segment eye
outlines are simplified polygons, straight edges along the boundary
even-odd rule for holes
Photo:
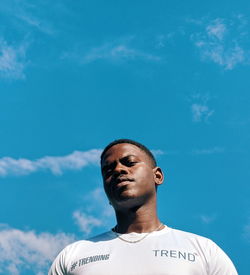
[[[112,170],[110,169],[103,174],[105,179],[106,178],[107,178],[111,176],[112,174]]]
[[[129,161],[128,164],[128,166],[134,166],[136,163],[137,162]]]
[[[115,164],[109,164],[111,165],[107,165],[102,168],[102,173],[105,178],[109,177],[112,173],[113,170],[115,166]]]
[[[130,159],[126,159],[122,160],[122,163],[128,167],[130,167],[134,166],[137,162]]]
[[[107,179],[108,178],[112,175],[112,169],[108,169],[106,170],[105,170],[102,172],[103,176],[103,178]]]

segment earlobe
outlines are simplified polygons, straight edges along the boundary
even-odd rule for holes
[[[163,173],[160,167],[155,167],[154,170],[154,174],[155,184],[157,185],[161,185],[163,183],[164,177]]]

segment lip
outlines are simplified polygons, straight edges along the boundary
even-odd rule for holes
[[[125,180],[123,181],[122,181],[117,184],[116,183],[116,188],[120,188],[129,184],[131,181]]]
[[[118,185],[119,184],[125,182],[130,182],[134,181],[134,179],[125,177],[121,177],[116,179],[115,178],[114,183]]]
[[[125,177],[119,177],[113,181],[112,184],[112,188],[113,190],[118,189],[119,189],[128,185],[132,182],[134,181],[134,179]]]

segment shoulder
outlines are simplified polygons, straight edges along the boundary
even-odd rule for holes
[[[80,240],[70,244],[63,249],[64,252],[67,253],[72,252],[70,251],[75,251],[78,249],[85,248],[89,246],[96,244],[94,243],[99,243],[103,241],[111,240],[113,236],[113,234],[109,231],[103,233],[92,237],[84,240]]]
[[[176,229],[172,229],[171,228],[170,233],[175,240],[183,244],[187,244],[189,246],[195,247],[199,250],[203,252],[208,257],[215,253],[219,253],[222,251],[218,245],[212,240],[209,238],[193,233],[180,230]]]
[[[58,254],[53,263],[50,269],[49,275],[60,274],[67,274],[67,273],[74,263],[75,259],[79,258],[79,255],[84,255],[89,249],[93,248],[93,246],[97,245],[104,241],[110,240],[112,239],[112,235],[110,231],[104,233],[85,240],[80,240],[72,243],[68,245]]]
[[[210,239],[206,237],[193,233],[185,231],[180,230],[178,229],[170,228],[170,232],[169,233],[174,237],[181,240],[186,240],[192,242],[197,242],[202,243],[208,245],[215,245],[215,243]]]
[[[203,257],[208,269],[208,274],[232,275],[237,275],[237,272],[232,262],[225,252],[213,241],[211,239],[196,234],[175,229],[171,229],[169,233],[172,234],[172,238],[177,242],[181,243],[181,245],[186,245],[195,249]]]

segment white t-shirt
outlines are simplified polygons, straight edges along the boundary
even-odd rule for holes
[[[107,232],[88,240],[84,240],[73,243],[62,250],[53,263],[48,275],[126,275],[225,275],[237,275],[237,271],[229,258],[215,243],[208,239],[194,234],[170,228],[166,226],[162,230],[152,232],[139,242],[135,243],[129,243],[122,240],[112,231]],[[132,241],[140,239],[148,233],[130,233],[119,235],[124,239]]]

